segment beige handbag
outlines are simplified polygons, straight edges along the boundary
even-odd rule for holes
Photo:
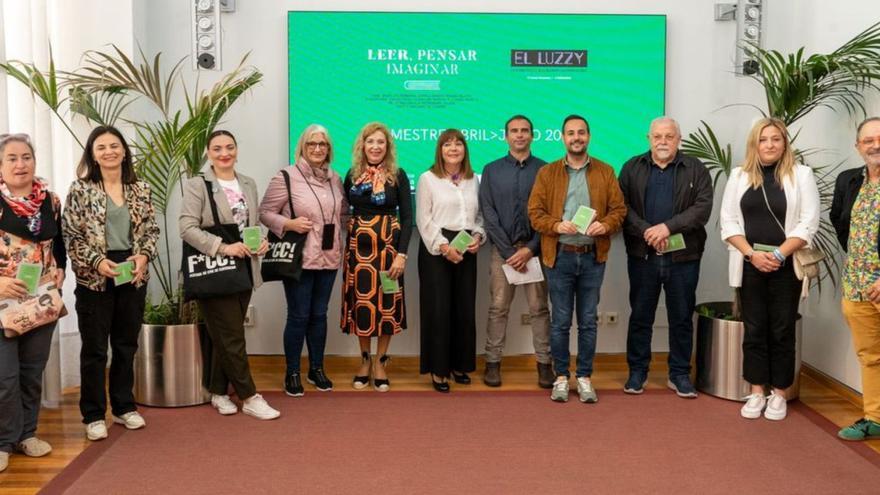
[[[20,300],[12,299],[0,300],[0,323],[7,338],[13,338],[21,335],[33,329],[52,323],[67,313],[60,291],[55,285],[52,275],[45,275],[41,278],[36,294],[27,296]]]

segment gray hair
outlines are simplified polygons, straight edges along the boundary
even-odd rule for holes
[[[873,117],[869,117],[864,120],[860,123],[858,124],[857,129],[857,141],[861,133],[863,127],[867,124],[871,122],[880,122],[880,117],[875,116]]]
[[[30,139],[30,135],[23,133],[16,133],[12,134],[0,134],[0,156],[5,151],[5,147],[11,142],[19,142],[24,144],[28,146],[31,152],[31,156],[35,156],[34,149]]]
[[[671,117],[665,116],[661,116],[652,120],[649,127],[649,134],[654,127],[662,123],[671,123],[675,128],[678,135],[681,136],[681,130],[679,125],[677,121]]]
[[[328,130],[323,126],[319,124],[311,124],[303,130],[298,139],[295,149],[294,156],[294,160],[298,161],[301,157],[305,158],[306,143],[310,136],[317,133],[322,133],[325,137],[328,143],[328,152],[326,162],[328,164],[332,163],[334,155],[334,147]],[[316,166],[321,164],[311,164]]]

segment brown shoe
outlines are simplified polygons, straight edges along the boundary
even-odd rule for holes
[[[500,362],[492,363],[487,361],[483,380],[486,385],[490,387],[497,387],[501,386]]]
[[[538,379],[538,386],[545,389],[549,389],[553,387],[553,383],[556,378],[550,363],[541,363],[537,363]]]

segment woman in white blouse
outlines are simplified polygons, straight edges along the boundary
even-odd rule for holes
[[[478,204],[478,180],[471,167],[467,145],[461,132],[455,129],[447,129],[438,138],[434,163],[431,168],[420,176],[417,187],[417,224],[421,239],[418,261],[418,270],[421,284],[420,299],[421,347],[420,370],[422,374],[431,373],[433,387],[440,392],[449,392],[448,378],[451,374],[457,383],[471,383],[467,373],[475,370],[476,338],[475,311],[476,285],[476,254],[485,239],[482,216]],[[460,231],[466,231],[473,239],[466,248],[459,250],[451,245]]]
[[[729,273],[730,285],[740,289],[743,328],[743,378],[751,384],[751,392],[740,414],[747,419],[757,419],[763,414],[769,420],[783,420],[787,414],[786,391],[794,382],[796,345],[795,328],[801,287],[793,268],[793,253],[810,243],[819,226],[820,198],[811,167],[796,164],[786,125],[780,119],[766,118],[758,121],[749,133],[744,164],[732,171],[724,192],[720,217],[722,239],[728,243],[730,254]],[[765,386],[771,390],[770,396],[765,396]]]

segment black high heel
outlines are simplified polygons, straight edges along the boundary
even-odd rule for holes
[[[471,380],[467,373],[462,372],[460,374],[452,370],[452,375],[455,382],[459,384],[470,384]]]
[[[369,374],[370,367],[368,369],[368,375],[363,376],[359,375],[354,376],[352,383],[353,388],[360,390],[368,386],[370,381]],[[368,351],[362,351],[361,355],[362,359],[362,363],[371,363],[371,357]]]
[[[373,379],[375,391],[383,392],[387,392],[390,388],[390,381],[387,377],[384,379]],[[378,365],[382,366],[384,370],[385,369],[390,358],[387,354],[383,354],[378,360]]]
[[[433,387],[437,392],[446,393],[450,393],[450,387],[448,382],[438,382],[434,380],[435,376],[432,372],[431,379]]]

